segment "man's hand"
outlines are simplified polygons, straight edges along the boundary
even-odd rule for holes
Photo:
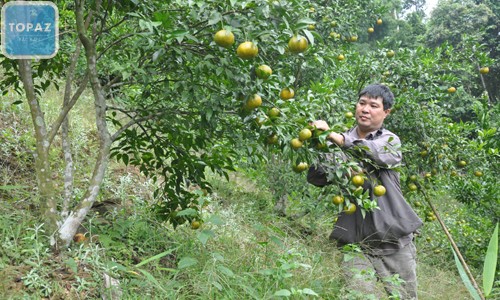
[[[344,144],[344,136],[341,134],[335,132],[331,132],[327,137],[327,139],[335,143],[339,146],[343,146]],[[316,127],[314,128],[319,129],[325,131],[329,130],[330,128],[326,121],[322,120],[315,120],[317,121],[313,121],[310,125]]]
[[[310,125],[315,127],[317,129],[325,131],[329,130],[330,128],[326,121],[322,120],[315,120],[317,121],[313,121]]]

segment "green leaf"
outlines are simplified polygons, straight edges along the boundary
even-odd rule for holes
[[[302,291],[303,294],[311,295],[316,296],[320,296],[312,290],[308,288],[304,288]]]
[[[229,269],[226,267],[221,265],[217,265],[217,267],[221,273],[222,273],[230,277],[234,277],[234,273]]]
[[[139,267],[152,261],[155,260],[159,259],[171,253],[178,248],[173,248],[156,255],[145,260],[136,265],[136,267]]]
[[[456,254],[455,250],[452,247],[452,252],[453,252],[457,268],[460,276],[464,284],[468,290],[474,300],[479,300],[481,299],[477,291],[473,286],[462,265]]]
[[[194,209],[192,208],[188,208],[178,212],[177,215],[178,217],[183,216],[195,216],[197,215],[197,211]]]
[[[498,256],[498,229],[499,227],[497,223],[489,243],[487,251],[485,258],[483,270],[483,288],[485,296],[489,296],[492,290],[494,282]]]
[[[213,231],[205,229],[200,232],[199,233],[197,237],[200,242],[204,245],[206,245],[207,241],[212,237],[214,236],[214,235]]]
[[[28,186],[22,186],[10,185],[6,185],[4,186],[0,186],[0,190],[6,190],[21,189],[28,188]]]
[[[224,290],[223,289],[222,285],[217,281],[213,281],[212,284],[220,291]]]
[[[182,258],[181,258],[178,264],[178,268],[180,269],[184,269],[195,265],[198,264],[198,260],[194,258],[188,257],[184,257]]]
[[[291,296],[291,292],[290,291],[286,289],[281,289],[283,290],[276,291],[274,294],[274,296],[288,297]]]
[[[222,15],[218,12],[214,12],[210,17],[209,21],[208,22],[208,26],[213,25],[217,23],[222,19]]]
[[[148,272],[144,270],[140,269],[139,270],[148,280],[149,281],[155,285],[165,293],[167,293],[167,292],[162,286],[156,279],[155,277]]]
[[[215,225],[223,225],[225,224],[223,220],[217,215],[214,215],[210,216],[207,220],[207,222],[209,222]]]
[[[305,29],[303,31],[305,35],[309,41],[310,44],[313,45],[314,45],[314,37],[309,30]]]
[[[76,261],[72,258],[71,257],[66,260],[65,259],[65,264],[70,268],[72,272],[76,274],[78,270]]]

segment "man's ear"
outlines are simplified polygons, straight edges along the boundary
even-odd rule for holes
[[[390,114],[391,110],[392,109],[387,109],[386,111],[385,109],[386,117]]]

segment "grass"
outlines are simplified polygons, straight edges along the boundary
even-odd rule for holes
[[[12,245],[2,249],[1,269],[0,298],[6,299],[50,297],[56,299],[70,296],[74,298],[97,299],[105,291],[102,280],[104,272],[119,279],[123,299],[216,299],[273,299],[276,292],[286,290],[295,295],[292,299],[308,298],[307,294],[318,294],[320,299],[337,299],[350,293],[345,288],[339,265],[342,255],[327,239],[330,225],[320,223],[315,231],[304,233],[302,226],[272,215],[272,205],[263,210],[263,202],[270,201],[270,195],[239,174],[228,183],[218,177],[213,179],[215,193],[209,196],[210,203],[205,212],[205,222],[200,230],[196,231],[182,225],[175,231],[169,225],[152,220],[147,209],[147,202],[136,202],[132,211],[131,205],[122,205],[104,215],[92,214],[87,225],[89,240],[82,244],[73,244],[69,252],[56,255],[47,251],[48,240],[41,230],[35,235],[38,220],[28,212],[21,209],[12,211],[12,203],[3,201],[0,207],[0,216],[2,223],[2,245]],[[421,258],[418,268],[420,299],[468,299],[468,294],[453,269],[452,261],[435,265],[436,260]],[[139,263],[169,249],[175,250],[138,268]],[[121,189],[129,189],[136,185],[133,181],[121,180],[130,184]]]

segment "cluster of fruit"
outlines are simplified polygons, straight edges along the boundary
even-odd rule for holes
[[[362,197],[358,198],[357,196],[361,196],[364,192],[363,186],[365,182],[364,176],[358,174],[351,177],[350,182],[351,182],[353,191],[352,196],[356,196],[350,200],[354,200],[354,201],[345,201],[345,197],[342,195],[336,195],[332,197],[332,203],[338,207],[342,209],[345,214],[350,215],[355,213],[357,209],[357,205],[361,205],[363,201]],[[376,197],[380,197],[386,195],[386,188],[380,184],[373,187],[373,195]],[[354,203],[355,200],[357,204]]]

